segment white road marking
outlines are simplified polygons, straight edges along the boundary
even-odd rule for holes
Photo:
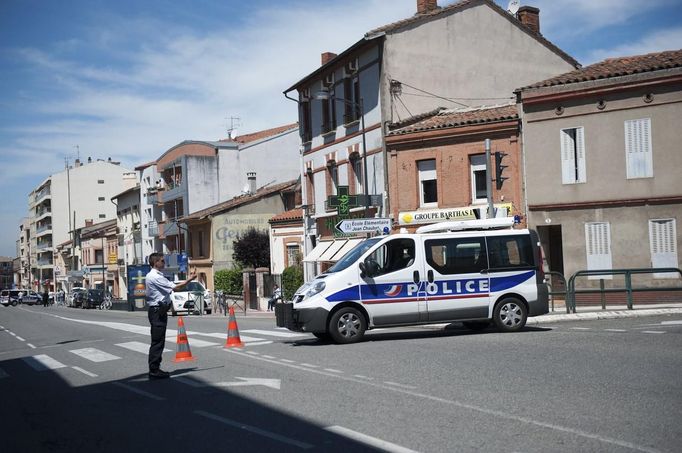
[[[177,381],[189,386],[196,388],[205,387],[206,385],[207,384],[188,379],[184,377],[177,377],[171,376],[174,381]]]
[[[82,368],[76,366],[72,366],[71,368],[84,374],[91,377],[98,377],[98,375],[90,372]]]
[[[247,329],[249,330],[244,330],[239,333],[244,332],[252,334],[270,336],[285,338],[291,338],[305,336],[309,335],[304,333],[282,332],[271,330]]]
[[[356,375],[358,374],[354,375],[353,376],[360,379],[370,380],[373,380],[373,378],[367,376],[361,375]]]
[[[227,332],[221,333],[206,333],[194,331],[188,331],[187,334],[190,339],[190,344],[192,341],[191,337],[196,335],[205,336],[209,337],[216,338],[226,341],[227,339]],[[263,339],[261,338],[246,336],[242,336],[240,332],[240,340],[245,343],[263,341]]]
[[[247,354],[255,355],[259,355],[260,353],[253,351],[246,351]]]
[[[329,368],[324,368],[324,370],[329,372],[336,373],[343,373],[343,371]]]
[[[263,355],[264,358],[271,359],[275,359],[275,357],[268,355]]]
[[[590,328],[582,327],[573,327],[570,329],[577,330],[591,330]]]
[[[200,410],[198,410],[193,412],[201,416],[220,422],[229,426],[256,434],[284,443],[303,449],[309,449],[313,447],[313,445],[273,433],[254,426],[247,425],[240,421],[236,421],[232,420]]]
[[[286,359],[281,359],[280,358],[281,362],[290,363],[295,363],[294,361]]]
[[[199,348],[218,345],[219,343],[205,341],[194,338],[188,336],[188,341],[191,347],[195,347]],[[167,333],[166,341],[174,343],[178,342],[177,341],[177,334],[169,335]]]
[[[7,331],[9,334],[15,337],[17,336],[14,332],[8,331]]]
[[[113,355],[95,348],[81,348],[83,349],[70,350],[69,352],[96,363],[122,359],[120,357]]]
[[[33,349],[36,349],[36,346],[32,345],[34,344],[28,343],[27,344],[28,346]]]
[[[0,370],[0,379],[4,378],[9,377],[9,373],[8,375],[1,367]]]
[[[150,345],[145,343],[134,341],[130,341],[132,342],[119,343],[115,345],[126,349],[145,354],[148,354]],[[165,348],[163,352],[171,352],[170,349]]]
[[[146,397],[152,399],[159,401],[165,400],[165,398],[155,395],[145,391],[141,390],[129,385],[118,382],[113,382],[113,385],[120,387],[132,392]]]
[[[416,389],[417,387],[409,385],[403,384],[398,383],[390,381],[384,381],[385,384],[402,388],[409,389]]]
[[[246,346],[257,346],[262,345],[271,344],[274,342],[272,341],[261,341],[259,342],[254,342],[246,343]]]
[[[37,371],[42,371],[58,369],[62,368],[66,368],[66,365],[46,355],[42,354],[23,358],[24,361],[30,366]]]
[[[16,337],[18,340],[23,342],[26,341],[25,339],[17,335]]]
[[[678,320],[680,321],[664,321],[659,324],[663,325],[682,325],[682,320]]]
[[[301,363],[301,367],[302,366],[310,368],[319,368],[319,366],[317,365],[305,363]]]
[[[416,453],[416,451],[405,447],[373,437],[364,434],[341,426],[331,426],[324,428],[325,430],[344,437],[354,440],[369,446],[377,448],[383,451],[394,453]]]
[[[612,332],[627,332],[627,330],[623,329],[604,329],[605,331]]]
[[[646,331],[642,331],[642,333],[655,334],[664,334],[667,332],[663,331],[654,331],[644,330]]]
[[[272,388],[280,391],[281,385],[281,380],[277,379],[251,378],[235,377],[240,381],[230,382],[222,382],[212,383],[211,386],[226,387],[249,386],[253,386],[260,385]]]
[[[600,435],[581,430],[507,413],[501,411],[465,403],[455,400],[451,400],[417,392],[410,390],[362,380],[345,375],[340,375],[308,368],[293,364],[287,364],[258,357],[251,356],[242,352],[234,350],[227,351],[248,358],[258,360],[307,372],[357,383],[362,383],[369,386],[401,393],[415,397],[474,411],[523,424],[531,425],[578,436],[622,447],[650,453],[660,453],[658,450],[618,439]]]

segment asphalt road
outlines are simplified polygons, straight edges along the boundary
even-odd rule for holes
[[[317,341],[313,336],[276,329],[272,319],[238,317],[243,349],[225,349],[226,318],[214,317],[184,317],[194,361],[174,364],[176,320],[171,317],[163,367],[174,374],[171,380],[149,381],[147,375],[148,322],[144,313],[19,306],[0,308],[0,424],[4,431],[2,451],[182,451],[379,451],[503,451],[507,452],[588,451],[680,451],[682,432],[679,422],[682,411],[682,315],[560,323],[535,327],[513,334],[501,334],[491,330],[474,334],[456,323],[444,329],[410,328],[372,331],[363,343],[341,346]]]

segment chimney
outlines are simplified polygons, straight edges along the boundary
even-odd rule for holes
[[[248,184],[249,188],[249,192],[252,194],[256,192],[256,172],[248,172],[247,175]]]
[[[80,159],[76,158],[74,163],[74,167],[79,167],[81,164]]]
[[[522,6],[517,13],[518,20],[532,31],[540,35],[540,28],[539,15],[540,11],[538,8],[530,6]]]
[[[93,219],[85,219],[85,227],[89,227],[93,225]]]
[[[329,62],[330,61],[337,57],[337,53],[327,52],[323,52],[321,55],[321,65],[323,66]]]
[[[92,158],[90,157],[88,157],[88,163],[91,163],[92,162]]]
[[[417,0],[417,14],[425,14],[430,12],[438,8],[437,0]]]

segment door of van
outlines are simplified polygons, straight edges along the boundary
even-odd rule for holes
[[[422,237],[425,259],[428,321],[450,321],[460,319],[488,318],[489,309],[489,284],[486,242],[484,236],[455,237],[451,234]]]
[[[382,243],[366,257],[364,261],[367,272],[364,277],[360,276],[361,286],[360,296],[363,304],[372,318],[374,325],[390,325],[414,323],[426,320],[426,295],[423,282],[423,253],[417,245],[415,238],[398,237]]]

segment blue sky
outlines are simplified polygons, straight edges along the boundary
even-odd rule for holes
[[[185,139],[224,139],[230,116],[241,117],[240,134],[296,121],[296,107],[280,93],[319,65],[321,51],[341,52],[373,28],[414,14],[417,0],[238,0],[60,0],[0,0],[0,194],[0,255],[14,256],[19,223],[26,214],[28,193],[50,174],[64,169],[64,157],[75,158],[77,145],[82,158],[113,158],[129,168],[158,157],[167,149]],[[610,57],[682,48],[682,0],[625,1],[621,0],[531,0],[523,3],[539,7],[542,34],[585,65]],[[454,1],[438,0],[441,7]],[[496,1],[506,8],[508,1]]]

